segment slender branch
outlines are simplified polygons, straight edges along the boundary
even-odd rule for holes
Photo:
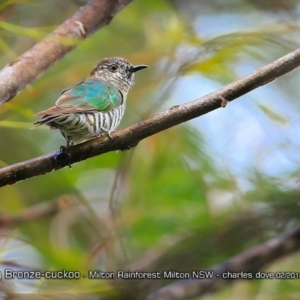
[[[182,105],[176,105],[152,118],[146,120],[135,124],[112,134],[112,140],[104,136],[76,145],[65,150],[64,155],[70,160],[65,164],[72,164],[110,151],[125,150],[137,145],[143,139],[174,126],[205,114],[224,105],[227,101],[231,101],[291,71],[300,65],[300,48],[294,51],[238,80],[237,80],[214,92],[195,100]],[[61,161],[61,156],[58,156],[58,151],[0,169],[0,186],[12,184],[25,179],[57,170],[65,166]]]
[[[79,9],[72,17],[67,20],[47,37],[15,60],[9,63],[0,73],[0,105],[8,101],[35,79],[43,73],[47,69],[75,47],[79,42],[101,27],[106,26],[117,12],[133,0],[90,0],[87,4]]]
[[[262,244],[244,252],[208,270],[213,271],[214,275],[212,279],[193,279],[179,280],[156,291],[151,293],[147,298],[149,300],[173,300],[197,298],[202,295],[216,291],[225,286],[235,281],[234,279],[230,280],[223,279],[224,274],[230,279],[230,272],[232,276],[240,274],[238,279],[249,279],[250,275],[248,274],[252,274],[252,278],[256,278],[258,270],[259,270],[281,257],[285,256],[300,249],[300,226],[294,230],[272,239]],[[268,273],[268,276],[272,276],[276,279],[276,273]]]
[[[28,208],[20,213],[20,214],[12,216],[10,215],[0,215],[0,226],[1,228],[6,227],[8,227],[19,224],[19,223],[34,220],[48,216],[56,214],[61,208],[59,201],[51,201],[47,202],[39,203],[35,205]]]

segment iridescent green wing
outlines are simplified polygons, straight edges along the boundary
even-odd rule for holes
[[[94,78],[90,78],[62,92],[61,97],[57,100],[55,105],[59,109],[61,113],[68,112],[80,112],[84,111],[97,110],[103,112],[107,112],[122,104],[123,98],[120,92],[113,84],[100,79]]]

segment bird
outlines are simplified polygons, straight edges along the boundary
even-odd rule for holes
[[[118,127],[123,117],[126,105],[126,101],[129,90],[134,86],[134,73],[148,67],[147,65],[133,65],[126,59],[119,57],[103,58],[93,69],[86,79],[62,91],[54,106],[35,114],[35,116],[39,116],[42,118],[34,123],[36,127],[44,124],[50,127],[50,129],[59,129],[66,142],[66,148],[100,136],[106,133],[110,139],[110,133]]]

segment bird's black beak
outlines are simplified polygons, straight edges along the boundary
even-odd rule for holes
[[[138,66],[134,66],[129,70],[133,73],[134,73],[142,69],[147,68],[149,67],[146,65],[136,65]]]

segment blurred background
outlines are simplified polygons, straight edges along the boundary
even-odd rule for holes
[[[0,236],[0,249],[1,269],[28,270],[35,269],[80,271],[83,275],[89,270],[115,271],[120,270],[167,270],[186,271],[208,268],[298,225],[300,220],[299,191],[300,137],[300,71],[296,70],[211,113],[148,138],[129,151],[108,153],[46,175],[37,177],[0,189],[0,218],[14,218],[12,223],[2,221]],[[58,131],[51,131],[46,127],[33,129],[34,113],[52,106],[63,89],[84,79],[99,60],[111,56],[123,56],[135,64],[147,64],[151,68],[137,74],[135,86],[129,94],[127,109],[120,128],[155,115],[173,105],[191,101],[217,89],[298,48],[300,43],[299,24],[300,2],[291,0],[266,0],[262,1],[232,0],[227,1],[165,0],[159,1],[135,0],[118,14],[111,23],[94,34],[9,102],[0,107],[0,167],[5,166],[55,151],[65,142]],[[0,2],[0,62],[1,68],[34,45],[68,18],[86,2],[78,0],[11,0]],[[4,297],[12,292],[27,293],[34,299],[76,299],[87,293],[84,299],[96,299],[100,294],[118,298],[118,291],[104,280],[82,280],[2,281],[0,287]],[[204,299],[299,299],[298,280],[253,280],[240,282]],[[152,282],[141,288],[132,281],[126,283],[134,293],[130,299],[144,299],[145,295],[159,287],[170,284],[172,279]],[[275,262],[267,271],[300,271],[300,255],[296,254]]]

